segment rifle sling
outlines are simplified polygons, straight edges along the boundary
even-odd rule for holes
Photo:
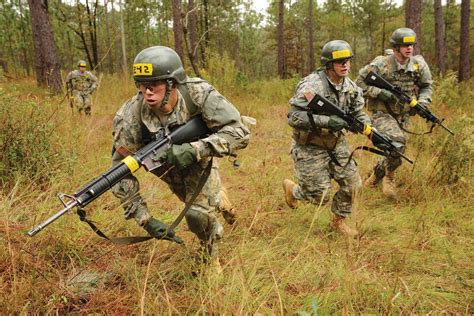
[[[153,236],[138,236],[118,237],[110,238],[104,233],[95,225],[93,221],[89,220],[86,216],[86,211],[82,208],[78,208],[77,213],[81,221],[87,223],[92,230],[98,235],[103,238],[108,240],[117,245],[129,245],[147,241],[156,237]],[[177,227],[186,214],[189,209],[192,205],[204,186],[209,177],[212,167],[213,163],[213,159],[211,158],[201,176],[197,186],[192,196],[189,201],[185,202],[185,206],[184,208],[175,220],[169,227],[168,230],[172,230]]]

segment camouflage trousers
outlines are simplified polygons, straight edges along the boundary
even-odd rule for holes
[[[346,217],[352,212],[352,206],[355,195],[357,191],[361,186],[361,180],[354,159],[344,168],[350,155],[349,149],[344,138],[341,138],[333,151],[334,156],[341,166],[338,166],[336,162],[332,160],[327,150],[317,146],[311,145],[299,145],[293,142],[291,153],[294,163],[295,175],[299,183],[294,190],[293,195],[298,200],[305,200],[317,205],[326,203],[329,201],[331,186],[331,179],[333,179],[339,184],[339,189],[335,194],[332,201],[331,210],[335,214]]]
[[[371,120],[373,126],[381,133],[387,136],[394,142],[398,143],[400,146],[400,150],[403,154],[406,148],[406,144],[408,139],[408,135],[401,129],[396,119],[389,114],[381,111],[377,111],[373,113]],[[401,157],[393,157],[383,157],[379,159],[374,169],[377,178],[380,179],[384,177],[386,170],[391,171],[395,171],[402,163]],[[404,127],[408,124],[408,116],[401,122]]]
[[[220,199],[221,183],[216,160],[214,160],[211,172],[201,191],[196,198],[185,216],[189,229],[203,242],[213,241],[222,237],[223,233],[223,227],[219,222],[216,216],[220,203]],[[141,226],[149,220],[150,216],[146,203],[139,193],[139,185],[137,179],[132,176],[121,181],[112,188],[114,195],[120,198],[124,203],[124,214],[126,219],[134,218]],[[165,181],[174,194],[183,202],[190,200],[198,185],[202,174],[210,160],[204,159],[181,172],[176,168],[170,169],[161,179]]]
[[[73,96],[73,101],[72,99],[75,108],[77,109],[80,114],[83,110],[86,115],[90,115],[91,111],[92,99],[90,94],[85,94],[84,92],[80,91],[74,91]]]

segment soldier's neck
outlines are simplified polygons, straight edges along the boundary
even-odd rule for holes
[[[326,73],[328,76],[331,83],[338,85],[342,84],[344,77],[341,77],[337,75],[334,71],[328,70],[327,69]]]
[[[394,52],[394,56],[396,60],[399,64],[404,65],[408,62],[410,58],[409,57],[405,57],[400,53],[398,52]]]

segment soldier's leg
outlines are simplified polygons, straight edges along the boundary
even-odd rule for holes
[[[335,162],[331,162],[331,172],[335,180],[339,185],[339,189],[333,197],[331,209],[334,214],[333,221],[333,225],[336,230],[344,235],[352,237],[358,235],[358,232],[346,225],[343,221],[346,218],[351,214],[354,200],[361,186],[361,179],[354,161],[353,159],[345,168],[344,166],[347,162],[350,155],[350,152],[345,140],[341,140],[335,150],[335,155],[338,161],[343,166],[338,166]]]
[[[331,180],[329,170],[329,166],[330,158],[326,150],[310,145],[303,146],[295,144],[292,149],[292,157],[294,161],[294,165],[295,175],[298,181],[298,185],[295,186],[293,190],[293,195],[296,200],[305,200],[317,205],[328,203],[330,196]]]
[[[91,95],[85,95],[84,98],[84,111],[87,116],[90,116],[91,114],[91,110],[92,100]]]
[[[81,113],[83,108],[83,103],[82,94],[81,96],[80,92],[76,91],[77,92],[74,92],[73,102],[75,107],[79,113]]]
[[[214,162],[211,172],[201,191],[189,209],[185,216],[189,229],[197,236],[201,243],[205,255],[209,256],[213,256],[217,255],[217,248],[216,241],[222,238],[223,234],[223,227],[219,222],[216,216],[216,209],[219,204],[221,188],[220,179],[216,163]],[[208,161],[204,160],[190,167],[183,172],[173,169],[168,173],[164,179],[169,185],[172,191],[183,201],[189,201],[197,188],[201,176],[203,171],[206,168]]]
[[[407,136],[400,127],[396,119],[387,113],[379,111],[372,116],[373,126],[381,133],[387,136],[399,147],[399,151],[403,153],[406,147]],[[377,185],[385,176],[388,172],[389,178],[393,178],[393,173],[402,163],[401,157],[382,157],[377,163],[372,172],[370,177],[365,181],[366,185]]]
[[[139,192],[139,184],[137,180],[132,175],[120,181],[119,183],[112,187],[112,193],[121,200],[124,211],[124,215],[127,220],[133,218],[140,226],[144,226],[147,223],[151,216],[150,215],[146,203],[140,195]]]

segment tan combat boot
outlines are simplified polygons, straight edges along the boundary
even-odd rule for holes
[[[394,171],[390,171],[386,170],[386,173],[384,179],[383,177],[382,186],[382,192],[383,192],[385,196],[392,200],[397,200],[397,195]]]
[[[377,176],[375,170],[373,170],[370,175],[366,180],[365,178],[364,185],[366,187],[374,187],[378,185],[381,182],[382,178],[378,177]]]
[[[223,188],[220,192],[220,200],[219,209],[221,212],[224,219],[229,225],[233,225],[234,224],[236,220],[236,216],[235,211],[232,207],[232,205],[228,197],[225,189]]]
[[[342,235],[346,236],[347,237],[354,238],[358,236],[359,232],[355,229],[350,228],[349,226],[344,223],[345,217],[338,215],[334,215],[333,219],[332,220],[332,225],[335,230]]]
[[[293,194],[294,189],[296,186],[296,184],[292,181],[288,179],[285,179],[283,182],[283,187],[285,198],[285,200],[288,206],[293,209],[296,208],[297,204],[297,200],[295,198]]]

